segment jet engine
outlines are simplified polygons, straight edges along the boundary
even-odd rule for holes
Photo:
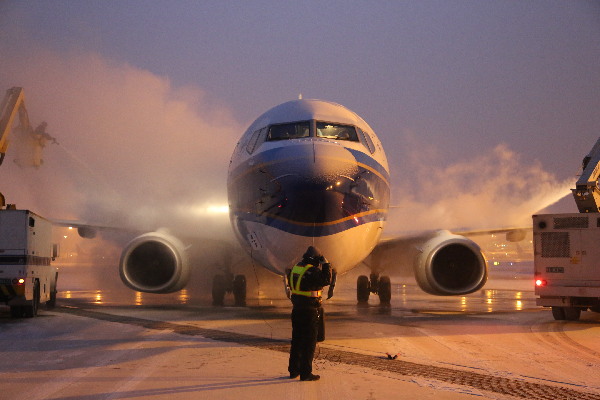
[[[182,289],[187,283],[189,276],[189,264],[186,252],[186,246],[178,239],[165,231],[160,230],[155,232],[147,233],[137,237],[127,244],[122,253],[120,261],[120,275],[123,282],[133,290],[150,293],[171,293]]]
[[[416,257],[414,263],[415,276],[418,284],[425,292],[435,295],[459,295],[471,293],[483,287],[487,279],[487,263],[478,245],[466,237],[452,234],[447,231],[442,231],[428,239],[418,248],[419,252]]]

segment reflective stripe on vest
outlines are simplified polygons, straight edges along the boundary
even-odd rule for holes
[[[304,291],[300,290],[300,286],[302,278],[307,270],[313,267],[310,263],[304,266],[300,265],[295,265],[292,270],[290,276],[290,286],[292,294],[300,295],[308,297],[320,297],[322,292],[321,290],[315,291]]]

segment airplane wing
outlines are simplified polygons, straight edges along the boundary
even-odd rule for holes
[[[463,236],[468,237],[480,236],[485,235],[491,235],[506,234],[506,240],[510,242],[518,242],[524,240],[527,233],[532,231],[532,227],[508,227],[506,228],[489,229],[479,230],[453,230],[454,234]]]
[[[67,227],[77,229],[78,233],[80,237],[88,239],[92,239],[96,237],[98,231],[104,231],[121,232],[134,234],[138,234],[142,231],[136,229],[130,228],[121,227],[96,224],[80,221],[51,219],[50,221],[54,226]]]
[[[133,290],[149,293],[172,293],[185,287],[189,280],[191,271],[196,266],[213,268],[222,281],[222,297],[231,282],[226,279],[235,279],[231,271],[233,266],[244,262],[246,254],[235,240],[228,240],[217,236],[191,237],[180,232],[176,234],[165,228],[146,230],[69,220],[50,220],[55,226],[75,228],[81,237],[87,239],[94,239],[100,231],[106,236],[118,237],[118,241],[124,243],[119,264],[120,277],[124,284]],[[238,282],[237,292],[245,294],[245,279],[242,286],[241,278],[237,278]],[[238,300],[245,303],[245,297]]]

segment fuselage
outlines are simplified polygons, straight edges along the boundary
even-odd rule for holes
[[[366,122],[355,113],[338,104],[317,100],[297,100],[284,103],[269,110],[254,121],[238,142],[231,159],[228,177],[228,193],[231,223],[239,241],[257,262],[273,272],[281,274],[296,263],[309,246],[316,246],[340,274],[356,266],[369,255],[380,238],[388,211],[390,186],[388,163],[380,141]]]

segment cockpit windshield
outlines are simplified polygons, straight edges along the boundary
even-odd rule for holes
[[[304,138],[309,137],[310,133],[310,121],[302,121],[304,122],[290,123],[286,124],[272,125],[269,129],[269,133],[267,139],[268,141],[281,140]]]
[[[316,121],[316,136],[318,137],[337,140],[359,141],[356,131],[355,127],[350,125],[334,124],[335,123],[322,122]]]
[[[320,138],[343,141],[351,141],[360,142],[356,127],[349,125],[326,122],[318,121],[304,121],[291,123],[271,125],[268,129],[267,141],[272,141],[305,138],[312,136]],[[316,129],[316,134],[311,132],[312,129]]]

